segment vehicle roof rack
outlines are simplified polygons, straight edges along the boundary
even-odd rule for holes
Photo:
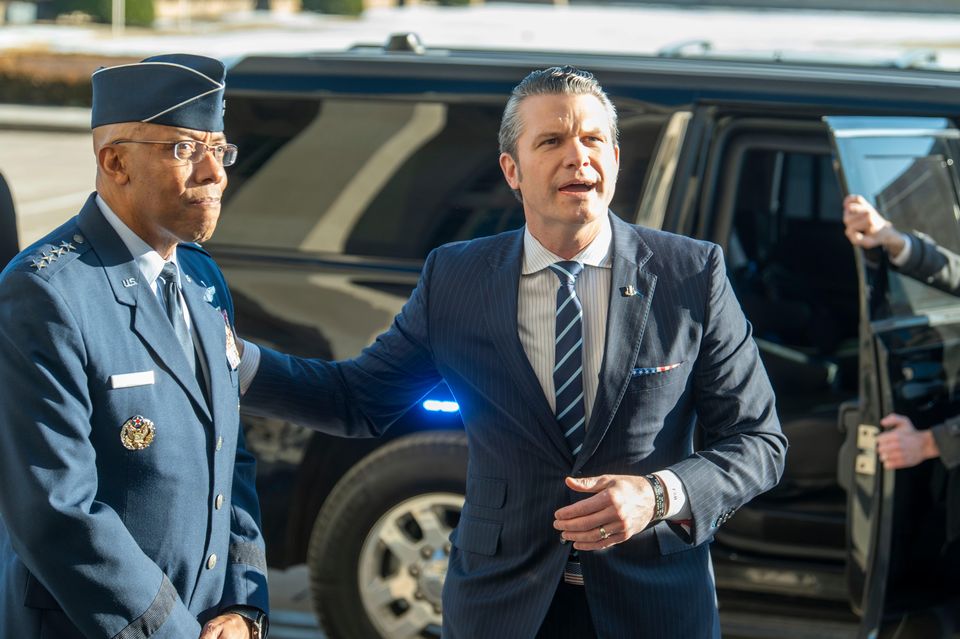
[[[390,52],[400,52],[413,53],[419,55],[425,54],[426,50],[420,38],[416,33],[410,32],[399,33],[391,34],[384,46],[384,50]]]
[[[713,47],[710,41],[702,39],[689,39],[665,46],[657,51],[658,57],[680,58],[690,54],[698,55],[702,55],[711,51]]]
[[[893,60],[893,66],[903,69],[914,68],[922,68],[937,65],[938,61],[937,51],[930,49],[912,49],[906,51]]]

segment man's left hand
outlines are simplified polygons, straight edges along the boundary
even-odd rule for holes
[[[235,613],[227,613],[218,616],[212,619],[205,624],[198,639],[250,639],[250,630],[247,620],[243,617]]]
[[[556,511],[554,527],[562,532],[563,539],[575,542],[573,547],[579,550],[599,550],[624,542],[648,526],[654,513],[655,501],[653,491],[648,481],[643,476],[621,475],[602,475],[588,478],[566,478],[565,482],[569,488],[578,492],[593,493],[590,497]]]

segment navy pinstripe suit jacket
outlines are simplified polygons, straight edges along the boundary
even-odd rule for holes
[[[292,358],[263,348],[260,370],[243,402],[254,412],[289,418],[333,434],[365,437],[379,434],[441,380],[446,381],[459,404],[468,439],[469,457],[466,501],[453,544],[443,596],[444,637],[527,638],[535,637],[562,574],[569,550],[552,526],[554,510],[583,497],[566,488],[563,477],[612,473],[643,474],[669,467],[683,480],[694,517],[690,537],[662,522],[604,552],[582,553],[585,589],[600,637],[719,637],[714,589],[707,546],[713,532],[737,507],[779,481],[786,447],[775,412],[774,397],[744,317],[727,281],[721,251],[716,245],[629,225],[613,215],[612,283],[604,357],[596,402],[581,453],[574,459],[520,343],[517,331],[517,309],[522,250],[522,230],[442,247],[429,255],[417,288],[391,327],[356,359],[338,363]],[[668,372],[647,374],[639,369],[680,364]],[[626,297],[619,291],[631,284],[640,294]],[[695,451],[694,435],[698,425],[703,438]]]

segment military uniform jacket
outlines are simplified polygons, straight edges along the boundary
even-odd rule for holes
[[[156,296],[91,196],[79,215],[16,257],[0,277],[0,638],[197,638],[202,623],[231,605],[247,605],[268,610],[265,561],[254,482],[255,462],[245,449],[238,414],[238,374],[226,355],[232,335],[232,304],[227,287],[213,260],[195,244],[178,248],[184,298],[208,373],[209,389],[194,373]]]

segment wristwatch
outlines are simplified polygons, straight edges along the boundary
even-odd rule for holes
[[[261,612],[256,619],[252,619],[246,618],[250,632],[251,639],[265,639],[263,632],[263,624],[262,619],[263,615]]]

